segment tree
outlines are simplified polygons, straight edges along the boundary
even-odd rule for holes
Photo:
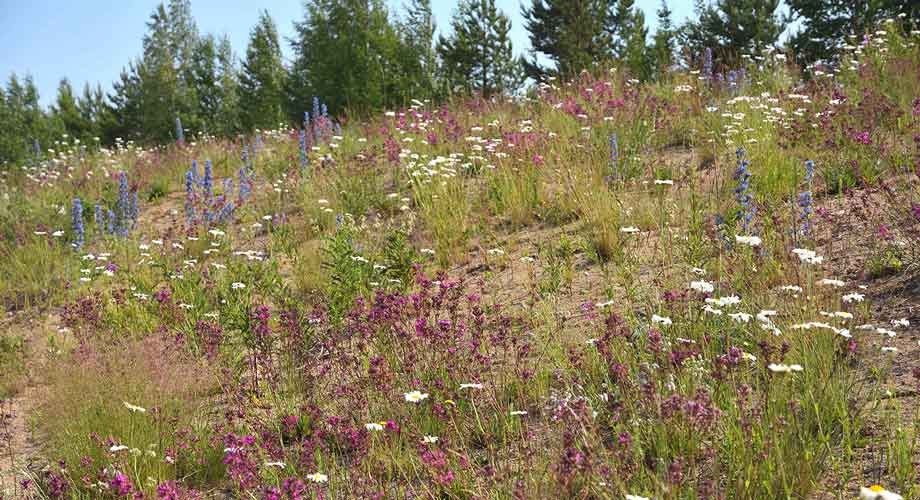
[[[496,8],[495,0],[461,0],[458,10],[451,21],[452,32],[449,38],[440,35],[437,50],[442,63],[445,78],[453,88],[462,87],[469,92],[477,92],[486,97],[502,93],[515,91],[522,84],[521,61],[513,56],[512,46],[509,34],[511,23],[508,17]]]
[[[100,84],[97,84],[94,90],[87,82],[83,89],[82,94],[77,101],[77,106],[84,123],[88,124],[88,128],[86,136],[86,141],[91,144],[98,145],[96,140],[101,140],[105,130],[111,126],[112,122],[112,116],[107,105],[105,95]]]
[[[229,38],[225,36],[218,41],[217,50],[218,81],[220,96],[218,109],[214,120],[216,125],[214,130],[226,136],[231,136],[238,133],[242,130],[239,90],[239,71]]]
[[[411,98],[425,97],[428,93],[425,72],[431,70],[430,41],[433,31],[433,20],[428,3],[424,1],[414,2],[409,12],[412,26],[401,24],[402,37],[390,21],[386,6],[382,0],[311,0],[306,3],[304,19],[294,25],[296,35],[290,42],[295,55],[289,88],[289,116],[296,121],[302,120],[304,111],[315,96],[324,101],[332,113],[339,114],[347,110],[359,114],[387,107],[405,105]]]
[[[717,59],[728,65],[738,64],[742,54],[758,53],[768,47],[774,47],[789,20],[776,14],[780,0],[716,0],[715,4],[705,5],[699,0],[696,5],[698,20],[687,22],[682,29],[682,37],[685,47],[691,51],[691,60],[708,47],[716,54]]]
[[[666,0],[662,0],[659,9],[657,10],[658,26],[653,39],[653,45],[651,50],[655,68],[658,73],[662,74],[668,70],[674,63],[675,37],[675,32],[671,17],[672,13],[667,4]]]
[[[85,143],[88,140],[92,138],[91,132],[92,122],[81,111],[71,85],[67,78],[62,78],[59,84],[56,101],[52,109],[52,116],[69,136],[80,140]]]
[[[533,55],[523,63],[527,76],[543,82],[549,76],[571,77],[592,66],[613,56],[614,42],[614,35],[618,27],[617,0],[532,0],[529,8],[522,7],[522,13],[529,36]],[[540,53],[554,62],[554,68],[545,67],[538,63],[536,53]]]
[[[142,124],[141,117],[142,110],[141,95],[141,78],[138,70],[139,60],[131,61],[128,66],[122,69],[118,79],[113,84],[113,89],[108,97],[111,120],[104,129],[104,141],[109,144],[113,143],[116,138],[135,139],[140,137]]]
[[[0,162],[15,162],[34,155],[33,148],[38,145],[41,149],[47,149],[52,140],[59,137],[61,131],[54,129],[52,122],[40,106],[38,90],[32,77],[27,74],[22,82],[14,72],[9,78],[6,89],[2,94],[3,105],[0,109],[0,119],[3,126],[0,130]]]
[[[194,94],[197,98],[196,108],[193,114],[197,115],[201,130],[212,134],[219,126],[217,120],[222,98],[218,70],[217,48],[215,40],[211,34],[200,38],[192,53],[184,71],[187,75],[190,93]],[[186,120],[182,119],[183,128],[187,127]]]
[[[400,32],[404,33],[404,46],[403,55],[405,59],[403,63],[414,77],[410,95],[420,99],[432,97],[435,92],[438,67],[434,44],[434,34],[436,30],[436,26],[431,7],[431,0],[412,0],[406,9],[406,20],[399,24]]]
[[[800,29],[792,36],[790,41],[800,63],[806,64],[820,60],[831,60],[835,58],[838,51],[846,42],[846,37],[852,34],[857,36],[874,29],[883,19],[892,18],[903,12],[912,24],[920,23],[920,4],[914,0],[786,0],[792,18],[800,21]]]
[[[255,128],[272,129],[284,120],[284,91],[286,72],[283,66],[279,40],[276,26],[267,11],[263,10],[255,27],[252,29],[240,80],[241,116],[243,126],[250,131]]]
[[[648,80],[652,75],[653,60],[651,51],[646,42],[648,33],[643,12],[637,9],[629,14],[628,21],[624,23],[623,45],[619,56],[626,68],[628,68],[632,76],[640,80]]]
[[[200,101],[196,91],[196,79],[199,75],[195,73],[196,53],[200,47],[198,31],[191,13],[189,0],[169,0],[168,4],[160,3],[153,11],[147,23],[147,31],[142,40],[142,55],[123,70],[111,96],[111,127],[105,135],[110,136],[120,136],[148,142],[167,142],[174,139],[174,123],[177,116],[181,117],[184,126],[193,133],[200,131],[202,124],[202,114],[199,108]]]
[[[175,118],[180,111],[181,102],[179,69],[175,49],[176,43],[173,39],[173,27],[166,7],[161,3],[153,12],[147,24],[148,30],[143,39],[143,54],[141,60],[135,65],[140,85],[140,114],[139,118],[141,138],[149,142],[163,143],[174,140],[174,128]],[[185,122],[195,121],[187,116]]]

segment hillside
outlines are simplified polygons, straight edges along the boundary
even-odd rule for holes
[[[638,83],[616,68],[533,88],[524,97],[459,100],[440,107],[424,102],[351,123],[318,114],[303,128],[266,130],[233,141],[204,136],[148,149],[126,141],[109,150],[61,139],[50,158],[3,170],[0,186],[0,300],[7,312],[0,325],[0,498],[728,498],[898,498],[920,498],[920,261],[920,48],[892,25],[846,53],[840,71],[803,74],[769,51],[726,78],[690,71],[658,83]]]

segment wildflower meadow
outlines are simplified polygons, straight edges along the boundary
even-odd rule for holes
[[[153,144],[123,138],[110,145],[59,138],[52,149],[0,169],[0,415],[0,498],[102,499],[577,498],[661,499],[919,499],[920,493],[920,35],[893,17],[841,50],[838,66],[801,68],[771,48],[723,68],[708,49],[697,63],[658,79],[641,81],[617,64],[541,81],[517,93],[416,100],[358,117],[330,113],[324,98],[303,100],[302,120],[229,137],[184,131],[180,118],[164,122],[174,139]]]

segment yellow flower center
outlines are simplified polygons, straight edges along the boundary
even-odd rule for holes
[[[868,488],[872,491],[878,493],[884,492],[885,490],[882,486],[878,485],[873,485]]]

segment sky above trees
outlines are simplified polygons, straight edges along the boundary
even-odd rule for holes
[[[24,2],[0,0],[0,48],[0,81],[4,81],[12,71],[20,75],[31,74],[38,88],[42,105],[53,103],[60,78],[67,76],[76,89],[81,89],[85,82],[102,84],[104,89],[109,89],[123,67],[141,51],[141,39],[151,12],[160,0],[132,0],[121,2],[78,2],[55,0]],[[293,57],[286,39],[294,35],[293,22],[302,18],[301,0],[276,0],[268,2],[255,2],[244,0],[194,0],[192,4],[192,12],[200,30],[207,33],[227,34],[237,55],[244,56],[250,31],[258,18],[260,8],[265,8],[276,22],[285,59]],[[510,38],[516,54],[524,54],[530,46],[520,11],[519,0],[497,0],[497,5],[511,20]],[[439,32],[449,31],[451,14],[456,8],[457,0],[433,0],[432,5]],[[667,3],[677,24],[693,14],[693,0],[672,0]],[[644,11],[650,34],[654,33],[659,0],[637,0],[635,4]],[[386,0],[392,12],[400,12],[403,0]]]

